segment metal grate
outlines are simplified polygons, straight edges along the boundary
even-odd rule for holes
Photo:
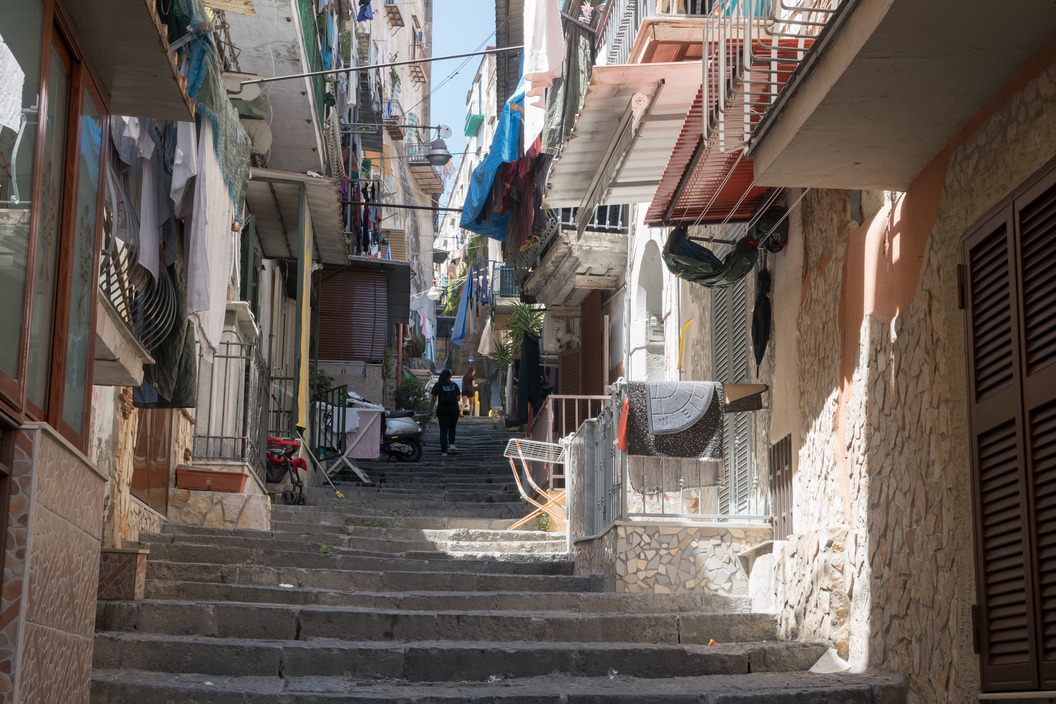
[[[510,439],[504,453],[504,457],[521,459],[527,461],[535,461],[556,464],[564,464],[566,451],[563,445],[524,439]]]

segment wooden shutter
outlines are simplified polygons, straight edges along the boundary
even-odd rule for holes
[[[750,346],[747,278],[729,287],[712,290],[713,357],[713,380],[727,383],[742,383],[750,380]],[[752,447],[752,419],[750,413],[731,413],[724,416],[724,459],[726,482],[718,491],[718,513],[730,515],[747,512],[750,506]]]
[[[1053,258],[1056,253],[1056,176],[1051,174],[1017,200],[1017,254],[1022,351],[1021,356],[1023,406],[1026,422],[1026,459],[1027,475],[1030,479],[1031,533],[1035,593],[1034,614],[1036,629],[1039,689],[1056,690],[1056,270]]]
[[[320,310],[319,359],[331,361],[358,361],[381,362],[388,339],[388,292],[385,272],[351,268],[324,268],[321,281]]]
[[[564,395],[580,395],[582,386],[581,361],[581,348],[575,348],[560,352],[558,358],[558,378],[559,394]]]
[[[773,532],[773,540],[786,540],[793,531],[793,491],[791,441],[791,433],[771,446],[769,452],[770,478],[770,484],[773,497],[773,515],[774,519]]]
[[[1007,209],[984,224],[964,241],[967,323],[972,462],[976,480],[977,546],[979,605],[978,620],[982,683],[985,690],[1023,690],[1036,688],[1035,635],[1031,608],[1033,588],[1029,566],[1028,512],[1025,467],[1023,463],[1023,441],[1018,354],[1018,327],[1013,260],[1014,227]]]

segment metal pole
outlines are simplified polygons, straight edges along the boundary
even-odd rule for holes
[[[232,92],[239,93],[244,86],[333,74],[417,64],[445,60],[494,54],[523,50],[522,45],[436,57],[430,57],[387,63],[348,67],[282,76],[250,79],[241,81],[239,85],[239,90]]]
[[[393,204],[381,202],[355,201],[342,201],[342,205],[364,205],[388,208],[419,210],[438,212],[462,212],[463,208],[451,208],[436,206],[422,206],[402,204]]]

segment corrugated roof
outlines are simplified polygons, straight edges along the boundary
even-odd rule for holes
[[[341,218],[341,204],[337,181],[331,178],[253,168],[246,199],[249,209],[257,218],[257,233],[264,257],[296,259],[299,239],[300,197],[301,186],[305,186],[314,231],[315,259],[325,264],[347,264],[349,254]]]

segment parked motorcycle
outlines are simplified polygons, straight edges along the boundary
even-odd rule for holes
[[[409,409],[389,412],[382,411],[381,422],[381,435],[380,452],[390,459],[406,462],[418,462],[423,452],[424,421],[428,415],[417,415]],[[348,392],[350,404],[370,404],[370,402],[355,391]]]

